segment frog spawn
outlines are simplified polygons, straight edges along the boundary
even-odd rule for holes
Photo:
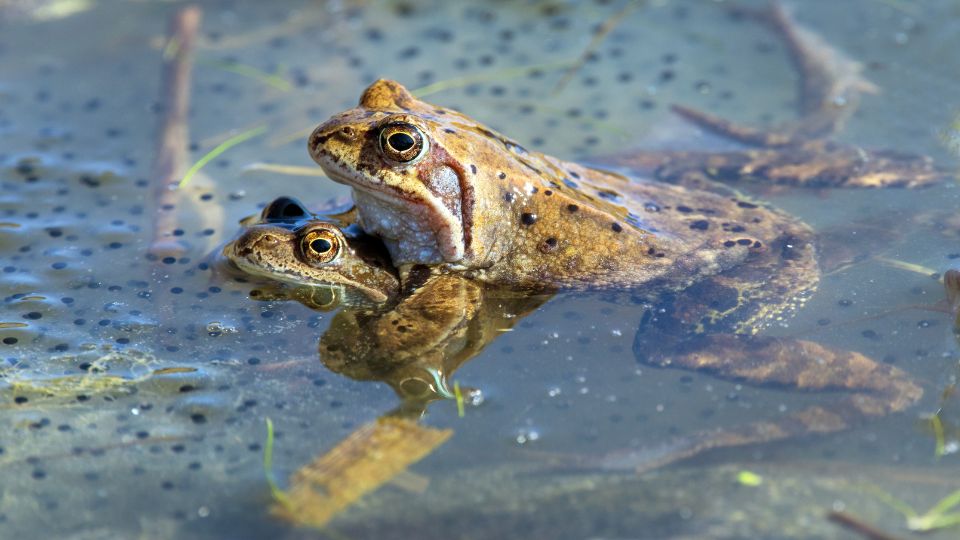
[[[304,334],[312,334],[325,325],[324,318],[289,303],[247,303],[249,285],[227,286],[217,293],[206,280],[207,271],[199,268],[201,261],[154,261],[161,274],[170,273],[170,281],[153,287],[145,277],[124,275],[112,280],[108,269],[143,255],[135,247],[141,236],[123,228],[135,222],[128,215],[145,195],[131,188],[139,181],[137,174],[120,173],[114,182],[68,164],[67,170],[56,168],[52,176],[38,175],[37,184],[45,184],[50,189],[16,193],[4,189],[4,198],[21,214],[9,220],[0,218],[1,223],[17,222],[21,229],[1,226],[0,237],[2,264],[18,270],[1,274],[4,287],[15,281],[25,287],[4,291],[11,299],[3,308],[8,314],[5,319],[28,327],[0,329],[0,336],[18,340],[0,347],[6,359],[22,359],[36,351],[36,359],[52,354],[74,354],[80,342],[124,346],[119,340],[158,341],[158,353],[166,361],[206,363],[204,372],[210,381],[183,376],[182,384],[166,387],[160,392],[165,398],[122,397],[112,402],[97,398],[73,406],[72,412],[82,412],[96,427],[77,421],[74,416],[60,418],[47,411],[40,415],[28,404],[22,408],[39,427],[7,426],[7,433],[27,432],[41,445],[54,448],[21,451],[17,443],[2,442],[0,460],[5,460],[4,485],[19,496],[7,498],[0,512],[0,529],[12,536],[30,537],[39,534],[38,527],[58,528],[48,536],[126,532],[133,535],[186,537],[214,529],[238,534],[276,534],[275,524],[264,521],[261,499],[237,498],[236,493],[258,493],[263,490],[261,457],[263,440],[261,417],[271,416],[278,428],[276,467],[307,461],[312,451],[350,431],[350,421],[377,414],[395,404],[388,392],[366,390],[360,385],[345,384],[309,362],[297,362],[297,358],[312,358],[314,344],[303,339]],[[569,91],[561,95],[553,110],[516,102],[542,91],[549,83],[550,71],[511,81],[492,81],[449,92],[444,98],[464,105],[493,100],[498,121],[538,150],[547,147],[559,155],[596,154],[597,149],[609,149],[618,143],[618,135],[586,122],[593,118],[611,118],[622,114],[626,124],[642,129],[662,119],[658,112],[671,98],[686,102],[699,98],[694,86],[713,88],[704,99],[730,111],[775,108],[755,104],[758,92],[739,91],[743,80],[733,71],[728,75],[705,75],[718,62],[713,50],[708,55],[694,38],[675,40],[676,23],[721,32],[732,50],[743,50],[750,59],[736,58],[732,69],[742,62],[761,72],[764,66],[776,69],[782,60],[759,50],[770,45],[757,36],[717,17],[717,12],[683,7],[646,10],[638,21],[645,31],[609,41],[576,77]],[[372,67],[385,49],[416,84],[485,72],[509,65],[527,65],[536,55],[555,54],[565,57],[580,52],[575,49],[596,22],[596,13],[581,13],[575,5],[549,5],[506,14],[488,7],[442,4],[432,17],[418,5],[403,2],[389,5],[390,14],[378,15],[376,5],[349,14],[349,24],[324,24],[336,33],[337,44],[322,61],[333,64],[334,69],[315,70],[317,33],[288,33],[261,44],[259,35],[251,35],[250,47],[239,57],[244,63],[262,60],[290,66],[291,78],[298,90],[323,88],[324,100],[355,99],[355,80],[365,83],[377,76]],[[748,508],[750,504],[736,504],[745,490],[729,490],[730,471],[719,469],[688,475],[681,470],[663,471],[658,477],[657,487],[676,486],[670,493],[691,493],[687,488],[693,481],[704,487],[702,499],[680,496],[654,497],[660,503],[628,513],[634,526],[624,525],[627,513],[618,504],[647,491],[649,481],[625,482],[623,475],[599,475],[586,494],[569,483],[571,504],[558,511],[554,495],[564,480],[553,475],[536,475],[538,488],[530,489],[529,475],[493,471],[487,466],[458,473],[433,475],[430,492],[415,498],[401,489],[384,489],[363,511],[349,517],[344,526],[350,536],[365,537],[399,530],[398,522],[421,534],[442,537],[449,531],[432,526],[441,518],[469,523],[468,528],[489,532],[496,527],[508,534],[518,522],[529,529],[529,515],[508,517],[520,506],[537,503],[536,531],[557,530],[559,534],[573,534],[568,526],[572,516],[582,517],[581,524],[609,522],[608,536],[623,536],[640,529],[674,534],[677,511],[694,526],[724,527],[732,508]],[[142,156],[151,152],[150,129],[118,127],[109,123],[120,117],[143,118],[144,96],[154,96],[152,64],[156,61],[156,50],[141,51],[138,46],[111,49],[117,71],[96,69],[105,85],[97,97],[97,84],[76,84],[92,72],[80,73],[87,62],[49,62],[58,53],[54,38],[45,43],[50,49],[23,50],[24,62],[19,61],[17,33],[31,34],[19,43],[34,43],[37,31],[61,32],[65,25],[54,21],[41,26],[17,25],[5,33],[0,59],[12,73],[30,73],[23,84],[12,81],[0,89],[0,135],[6,136],[5,151],[26,147],[115,160],[119,155]],[[578,438],[568,439],[570,449],[595,449],[598,436],[609,442],[619,434],[639,431],[657,434],[664,423],[674,430],[676,415],[663,422],[654,421],[653,407],[659,403],[635,395],[637,380],[618,388],[618,377],[629,377],[633,367],[629,353],[616,356],[608,332],[600,331],[586,344],[574,345],[576,360],[584,364],[602,350],[623,363],[593,364],[591,393],[576,401],[561,400],[555,404],[564,413],[539,415],[539,425],[550,425],[551,429],[541,429],[541,445],[549,445],[572,429],[563,423],[579,412],[590,413],[580,425],[591,425],[598,433],[576,432]],[[316,100],[304,103],[289,91],[282,100],[255,91],[255,84],[231,74],[208,71],[195,90],[202,103],[196,108],[194,120],[198,129],[218,132],[227,128],[222,119],[235,118],[238,108],[270,115],[278,111],[297,118],[315,114]],[[565,374],[556,370],[557,359],[567,353],[567,346],[539,350],[532,335],[545,324],[527,318],[522,331],[506,335],[498,344],[496,357],[509,362],[512,351],[523,351],[516,360],[525,367],[512,373],[519,382],[500,391],[521,396],[547,382],[566,387]],[[224,229],[189,228],[182,231],[183,236],[199,243],[224,230],[230,232],[236,228],[232,220],[251,211],[255,200],[267,200],[275,192],[256,194],[256,182],[246,182],[248,199],[235,204],[218,195],[232,190],[244,158],[232,153],[211,164],[211,173],[229,178],[208,205],[234,204]],[[722,415],[723,404],[709,401],[710,394],[700,391],[699,382],[726,389],[708,378],[693,377],[694,384],[677,382],[690,375],[664,375],[660,380],[647,369],[642,385],[661,385],[690,405],[678,405],[674,413],[699,406]],[[180,299],[172,306],[181,324],[155,331],[151,308],[155,306],[138,294],[169,294]],[[472,493],[482,493],[487,501],[499,501],[505,519],[494,525],[481,517],[469,519],[477,511],[468,498],[455,496],[466,484]],[[214,45],[228,48],[237,28],[224,23],[227,19],[210,15],[204,24]],[[758,518],[751,510],[747,526],[754,536],[791,535],[783,529],[781,517]],[[114,17],[146,21],[143,36],[156,32],[155,18],[145,17],[138,6],[112,6],[111,17],[90,16],[89,20],[110,20]],[[53,223],[54,214],[41,210],[37,214],[47,222],[28,226],[27,211],[62,197],[62,223]],[[802,535],[826,537],[837,533],[814,514],[799,516],[806,522]],[[882,446],[883,459],[895,454],[909,461],[913,447],[918,459],[927,459],[927,449],[911,444]],[[67,57],[80,59],[89,40],[111,36],[110,32],[92,32],[69,41]],[[627,405],[602,407],[588,398],[605,391],[635,398]],[[65,250],[39,256],[54,237],[81,250],[90,248],[95,253],[88,257]],[[909,362],[913,354],[907,339],[884,343],[900,361]],[[790,465],[784,461],[769,469],[764,484],[781,497],[779,472]],[[173,427],[193,430],[187,440],[151,440],[163,436],[168,422]],[[781,401],[752,397],[742,390],[736,403],[768,408]],[[62,176],[75,179],[77,188],[60,197],[51,181]],[[546,50],[539,37],[546,28],[563,37],[558,49]],[[819,501],[838,497],[836,490],[817,489],[816,495],[809,497],[809,507],[820,509]],[[111,225],[112,232],[90,230],[91,223],[102,216],[104,226],[108,220],[125,220],[127,224]],[[186,396],[197,398],[189,408],[166,411],[167,400],[176,401]],[[288,152],[272,147],[263,151],[271,158],[299,158],[302,150]],[[589,338],[566,325],[560,327],[562,339],[585,340]],[[116,199],[84,219],[74,213],[92,208],[107,199]],[[636,67],[625,67],[614,59],[627,54],[637,58]],[[135,441],[126,447],[108,448],[107,442],[120,438]],[[568,306],[589,320],[594,318],[582,303]],[[130,66],[147,66],[151,72],[145,85],[138,67],[131,73]],[[423,31],[412,36],[405,28],[407,23],[422,24]],[[633,91],[644,85],[656,85],[658,94]],[[410,507],[412,499],[422,500],[433,497],[415,512]],[[140,310],[145,325],[134,324],[137,317],[123,309]],[[258,335],[241,343],[236,340],[238,331]],[[86,190],[95,190],[105,196],[95,203]],[[791,491],[790,501],[804,507],[796,490]],[[597,535],[597,529],[583,528],[578,536]],[[277,16],[264,6],[262,22]],[[473,439],[480,449],[493,436]],[[229,439],[219,438],[215,432],[222,428],[231,434]],[[82,486],[71,493],[56,484]],[[82,518],[92,512],[97,516],[96,525]],[[450,53],[437,57],[426,52],[441,49]],[[99,248],[122,243],[101,256]],[[927,350],[931,359],[939,355],[935,345]],[[80,447],[87,449],[78,456],[65,456]],[[122,73],[124,84],[116,85],[115,73]],[[31,245],[33,255],[15,251]],[[927,377],[933,381],[943,374],[931,371]],[[698,508],[696,515],[684,514],[685,508]],[[894,424],[912,433],[912,424]],[[34,358],[27,358],[33,368],[42,367]],[[305,20],[316,15],[315,11],[304,10]],[[543,368],[530,367],[543,356]],[[44,125],[35,130],[34,122],[43,117]],[[292,333],[299,342],[282,342]],[[870,459],[870,452],[862,449],[856,453]],[[395,19],[404,21],[404,25],[384,24]],[[622,376],[616,371],[619,366],[629,366]],[[911,117],[910,111],[896,110],[896,114]],[[180,395],[179,386],[195,388]],[[443,407],[436,407],[433,415],[443,415]],[[64,262],[66,266],[57,270],[50,265]],[[67,288],[67,283],[85,285],[76,289]],[[835,477],[825,479],[832,486],[838,485]],[[31,298],[38,290],[46,300]],[[501,373],[491,373],[488,380],[495,381]],[[477,364],[475,373],[483,374],[485,368]],[[42,314],[40,319],[23,317],[35,313]],[[24,63],[43,56],[34,66]],[[58,346],[69,346],[69,351],[57,352]],[[95,364],[98,357],[78,362]],[[87,282],[91,270],[98,279]],[[134,524],[129,516],[144,516]],[[929,25],[926,33],[936,32],[935,25]],[[584,101],[584,92],[597,96]],[[575,475],[576,483],[583,483],[583,476]],[[202,143],[194,158],[204,153]],[[633,418],[649,417],[643,424]],[[88,416],[97,411],[101,412],[94,420]],[[149,438],[139,439],[140,433],[149,433]],[[807,478],[808,470],[802,470],[800,478]],[[598,321],[610,315],[595,314]],[[565,137],[564,133],[577,133],[577,137]],[[696,386],[696,398],[688,393]],[[87,288],[100,281],[100,288]],[[941,343],[934,335],[930,343]],[[923,366],[936,364],[925,359]],[[599,491],[610,498],[598,498]],[[471,434],[457,433],[458,439]],[[936,78],[924,80],[935,85]],[[626,420],[613,422],[618,415]],[[502,418],[507,424],[515,418]],[[74,327],[74,320],[85,322]]]

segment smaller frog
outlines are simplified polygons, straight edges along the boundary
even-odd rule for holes
[[[350,224],[350,211],[327,215],[313,215],[296,199],[281,197],[269,204],[259,216],[253,216],[240,221],[245,227],[237,237],[223,248],[222,254],[243,272],[299,286],[315,286],[340,289],[352,293],[358,293],[361,299],[375,303],[385,303],[399,293],[400,283],[386,250],[380,241],[361,232]]]

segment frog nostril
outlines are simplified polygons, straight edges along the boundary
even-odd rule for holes
[[[279,238],[273,235],[269,234],[263,234],[256,242],[257,245],[270,247],[279,243]]]
[[[349,126],[345,126],[340,129],[340,134],[344,137],[349,138],[353,138],[355,134],[355,132],[353,128]]]

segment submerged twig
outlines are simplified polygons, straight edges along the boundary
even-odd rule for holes
[[[848,530],[858,534],[861,536],[870,540],[899,540],[899,538],[880,530],[873,526],[846,512],[832,511],[827,514],[827,518],[832,522],[837,524]]]
[[[190,5],[180,9],[171,17],[168,44],[165,49],[160,100],[164,115],[160,126],[152,177],[154,196],[154,216],[153,239],[148,251],[159,257],[180,255],[184,249],[182,245],[175,241],[172,233],[177,227],[176,205],[178,198],[176,187],[181,172],[186,168],[188,136],[187,118],[189,106],[190,82],[193,50],[202,14],[199,7]]]

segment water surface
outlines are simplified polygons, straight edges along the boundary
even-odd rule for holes
[[[316,205],[349,195],[346,189],[325,179],[246,171],[255,162],[310,166],[304,131],[355,103],[363,88],[378,77],[394,78],[412,88],[469,78],[428,98],[462,110],[534,149],[567,158],[588,158],[640,147],[730,148],[670,115],[669,104],[682,103],[748,122],[776,122],[793,116],[797,81],[781,43],[762,26],[725,15],[725,2],[650,1],[628,13],[560,93],[553,90],[565,71],[559,64],[584,54],[596,26],[622,10],[622,2],[205,2],[191,96],[190,161],[196,160],[233,133],[265,124],[268,133],[222,155],[186,186],[178,213],[188,253],[172,260],[150,260],[153,195],[150,185],[166,19],[183,3],[90,2],[70,16],[36,19],[29,2],[0,8],[0,426],[0,537],[117,538],[406,537],[496,538],[504,535],[551,538],[821,538],[847,535],[824,519],[826,510],[846,510],[904,536],[903,520],[861,486],[876,485],[922,510],[957,488],[959,407],[951,393],[960,357],[950,315],[930,308],[944,297],[937,276],[960,258],[957,191],[951,181],[927,190],[854,191],[747,188],[808,221],[830,241],[850,248],[854,262],[829,273],[803,312],[772,332],[854,350],[907,370],[925,389],[925,398],[909,411],[840,434],[710,453],[649,474],[550,467],[550,455],[598,456],[712,428],[780,416],[826,398],[742,385],[701,374],[641,367],[630,350],[642,309],[588,294],[555,297],[498,338],[453,376],[461,384],[482,389],[486,400],[460,418],[452,400],[432,403],[423,425],[454,430],[453,438],[410,470],[431,480],[423,494],[388,484],[318,533],[290,527],[267,514],[270,498],[262,463],[266,417],[276,425],[274,472],[281,479],[398,404],[387,384],[354,380],[328,371],[318,360],[316,344],[334,316],[293,302],[250,299],[251,286],[211,273],[206,257],[238,230],[237,221],[277,195],[292,195]],[[884,91],[866,98],[839,140],[928,155],[948,169],[957,163],[941,136],[956,112],[960,11],[948,0],[908,3],[861,0],[854,2],[795,2],[797,19],[867,66],[866,75]],[[926,418],[939,410],[945,431],[942,457]],[[235,72],[237,64],[276,75],[282,83]],[[737,483],[743,469],[764,477],[759,487]],[[519,77],[511,67],[537,66]],[[955,529],[928,538],[953,538]]]

